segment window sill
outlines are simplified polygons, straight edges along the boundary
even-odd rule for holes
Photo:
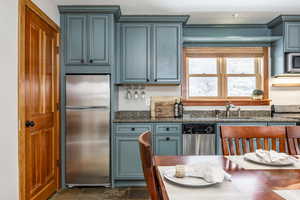
[[[187,100],[183,100],[184,107],[185,106],[223,106],[229,104],[227,103],[231,103],[238,106],[255,106],[270,105],[271,100],[269,99],[258,100],[246,99],[203,99],[195,100],[185,99]]]

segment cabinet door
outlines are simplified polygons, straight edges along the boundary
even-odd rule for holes
[[[158,155],[180,155],[181,153],[181,143],[180,136],[165,135],[163,136],[155,136],[155,154]]]
[[[111,64],[110,51],[111,45],[112,47],[111,40],[111,34],[112,34],[110,30],[111,26],[111,20],[112,22],[111,16],[107,15],[89,15],[88,17],[89,29],[89,38],[88,57],[88,61],[90,65],[109,65]]]
[[[268,122],[268,126],[296,126],[296,123],[294,122]]]
[[[178,84],[180,83],[181,65],[181,25],[177,24],[154,24],[154,55],[153,60],[154,58],[153,69],[153,78],[154,82],[159,83],[173,83]]]
[[[65,64],[68,65],[77,65],[85,63],[87,58],[86,53],[86,19],[87,19],[86,15],[75,14],[73,15],[67,15],[66,18],[66,37],[64,38],[66,42],[65,53]]]
[[[131,136],[128,135],[124,136],[115,136],[115,146],[114,144],[115,152],[115,179],[143,179],[143,174],[141,162],[139,149],[138,136]]]
[[[121,24],[121,39],[122,43],[121,48],[121,82],[126,83],[146,83],[149,78],[150,56],[150,30],[151,26],[148,24]]]
[[[300,22],[287,22],[285,25],[285,51],[288,52],[300,52]]]

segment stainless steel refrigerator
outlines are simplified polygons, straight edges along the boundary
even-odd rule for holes
[[[68,75],[66,78],[66,184],[71,187],[74,186],[84,186],[109,185],[110,181],[110,98],[110,75]]]

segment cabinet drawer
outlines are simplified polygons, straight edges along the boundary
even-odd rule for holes
[[[181,124],[158,124],[155,126],[155,130],[156,134],[181,134],[182,126]]]
[[[115,127],[115,132],[118,134],[139,134],[148,131],[152,131],[152,125],[150,124],[116,124]]]
[[[182,150],[181,145],[182,144],[181,140],[181,136],[174,136],[173,134],[169,134],[171,135],[157,136],[155,138],[155,154],[158,155],[165,155],[163,156],[170,155],[180,155]]]

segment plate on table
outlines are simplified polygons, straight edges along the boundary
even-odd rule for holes
[[[183,178],[179,178],[175,177],[175,169],[167,169],[163,174],[165,178],[166,179],[171,182],[175,183],[182,186],[193,187],[206,187],[214,185],[218,183],[219,182],[208,182],[206,181],[202,178],[195,177],[191,177],[187,176]]]
[[[293,161],[288,159],[284,160],[283,160],[279,163],[274,162],[272,163],[264,161],[263,159],[257,156],[255,152],[251,153],[248,153],[244,155],[244,159],[248,161],[263,165],[274,166],[289,166],[294,165],[294,162]]]

